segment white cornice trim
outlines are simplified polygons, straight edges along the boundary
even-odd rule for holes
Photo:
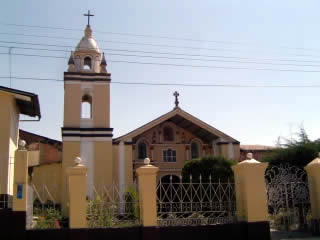
[[[64,136],[63,138],[62,136],[62,141],[71,142],[69,141],[74,142],[86,141],[101,142],[110,142],[112,141],[112,137],[76,137]]]
[[[74,84],[79,84],[84,85],[82,84],[91,85],[110,85],[110,82],[102,82],[98,81],[86,82],[74,80],[67,80],[69,81],[65,81],[64,84],[68,84],[66,85],[71,84],[69,85]]]

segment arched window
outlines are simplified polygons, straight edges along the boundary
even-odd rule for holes
[[[91,119],[92,117],[92,100],[91,96],[85,95],[82,97],[81,110],[81,118],[86,119]]]
[[[92,61],[90,57],[85,57],[84,60],[83,69],[86,70],[91,70],[92,66]]]
[[[147,147],[145,143],[144,142],[140,142],[138,145],[138,159],[143,159],[147,157]]]
[[[199,150],[199,144],[195,142],[192,142],[191,145],[191,155],[192,159],[198,158],[200,157]]]
[[[168,126],[166,126],[165,128],[164,126],[163,133],[164,141],[174,141],[174,133],[172,128]]]

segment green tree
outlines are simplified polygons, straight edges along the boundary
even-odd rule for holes
[[[304,167],[317,156],[320,149],[320,141],[311,141],[308,136],[304,128],[300,126],[300,131],[297,135],[297,139],[293,139],[289,140],[285,139],[286,143],[284,144],[278,144],[279,148],[274,150],[271,154],[266,156],[262,158],[262,161],[268,162],[272,165],[288,164],[300,167]]]
[[[211,182],[218,182],[219,180],[222,182],[227,182],[228,180],[233,181],[234,177],[233,176],[233,172],[231,168],[232,165],[236,164],[236,162],[232,160],[229,160],[223,157],[206,156],[200,159],[190,160],[186,162],[182,170],[182,182],[190,182],[190,174],[192,177],[192,182],[200,182],[200,174],[202,178],[202,182],[209,182],[209,177],[211,174]]]

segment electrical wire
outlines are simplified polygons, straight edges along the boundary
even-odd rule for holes
[[[244,59],[252,59],[256,60],[275,61],[281,61],[302,62],[318,62],[320,61],[300,60],[280,59],[264,59],[254,58],[236,57],[232,56],[204,55],[194,54],[174,53],[169,52],[149,51],[142,51],[126,49],[105,48],[100,50],[105,51],[112,51],[131,52],[149,54],[153,54],[170,55],[179,56],[198,57],[202,57],[219,58],[223,58]],[[50,44],[36,43],[23,42],[5,41],[1,41],[0,39],[0,43],[12,44],[27,45],[36,46],[57,47],[74,49],[74,47],[73,46],[63,45]],[[304,57],[306,56],[320,58],[320,56],[318,55],[310,55],[292,54],[295,56]]]
[[[230,51],[234,52],[237,50],[233,49],[229,49],[213,48],[196,47],[188,46],[168,45],[169,44],[156,44],[148,43],[134,42],[114,41],[108,40],[96,39],[97,42],[114,43],[119,44],[138,45],[143,46],[162,47],[174,48],[185,49],[199,50],[214,51]],[[8,35],[21,36],[32,37],[43,38],[56,39],[75,40],[79,41],[79,38],[62,37],[61,35],[60,37],[54,36],[49,36],[30,34],[8,33],[5,33],[1,32],[0,35]]]
[[[301,64],[283,63],[272,63],[264,62],[244,61],[227,60],[215,59],[201,59],[197,58],[167,57],[160,56],[146,55],[141,55],[127,54],[111,53],[107,53],[107,55],[115,56],[130,57],[151,58],[159,59],[180,60],[194,61],[215,62],[231,63],[250,64],[266,65],[281,66],[285,66],[306,67],[320,67],[320,65]],[[67,50],[58,49],[38,48],[31,48],[19,47],[15,47],[15,49],[32,50],[46,51],[59,52],[70,52]],[[13,48],[9,46],[1,46],[0,44],[0,48]]]
[[[251,43],[240,42],[234,41],[226,41],[210,40],[202,39],[184,38],[162,35],[138,34],[131,33],[115,32],[105,31],[95,30],[96,33],[105,34],[124,36],[139,37],[158,39],[178,40],[179,41],[201,42],[214,43],[221,44],[242,45],[244,45],[248,47],[260,47],[255,44]],[[0,22],[0,25],[7,26],[23,27],[32,28],[49,29],[54,30],[75,31],[83,31],[83,29],[65,28],[61,27],[43,26],[37,25],[17,24]],[[304,51],[320,51],[320,49],[308,48],[295,47],[279,46],[279,48],[295,50]]]
[[[136,85],[157,86],[172,86],[193,87],[217,87],[236,88],[320,88],[320,85],[249,85],[219,84],[197,84],[175,83],[158,83],[136,82],[128,82],[112,81],[109,83],[113,84],[132,85]],[[63,82],[65,81],[61,79],[49,78],[25,77],[24,77],[12,76],[12,79],[25,80],[42,81]],[[9,77],[8,76],[0,76],[0,79],[4,79]]]
[[[299,69],[301,70],[295,69],[282,69],[262,68],[238,67],[221,66],[205,65],[197,65],[179,64],[167,63],[147,62],[130,61],[124,60],[108,60],[108,62],[117,63],[125,63],[132,64],[149,65],[166,66],[181,67],[202,68],[214,69],[235,70],[247,70],[264,71],[285,72],[297,72],[312,73],[316,73],[320,72],[320,70],[305,70]],[[33,57],[54,58],[62,58],[67,59],[67,57],[59,56],[40,55],[34,54],[21,54],[16,53],[10,55],[21,56]],[[0,55],[6,55],[9,53],[0,53]]]

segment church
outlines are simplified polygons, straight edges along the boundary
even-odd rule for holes
[[[119,187],[135,183],[136,177],[136,169],[143,164],[143,160],[148,157],[152,164],[159,167],[158,180],[167,175],[174,175],[179,176],[186,161],[208,155],[223,156],[229,159],[238,160],[240,155],[240,142],[223,132],[207,124],[179,107],[179,92],[174,93],[175,101],[172,110],[120,137],[113,138],[113,129],[110,123],[110,93],[111,74],[107,70],[107,64],[104,54],[100,50],[97,43],[93,37],[91,27],[88,23],[84,31],[84,35],[70,56],[67,70],[64,74],[64,112],[62,132],[62,154],[53,161],[47,162],[40,160],[33,167],[32,181],[36,185],[46,184],[49,190],[54,188],[56,193],[56,202],[66,204],[66,169],[74,164],[75,158],[80,157],[84,165],[88,167],[87,184],[87,195],[91,196],[96,186],[117,184]]]

